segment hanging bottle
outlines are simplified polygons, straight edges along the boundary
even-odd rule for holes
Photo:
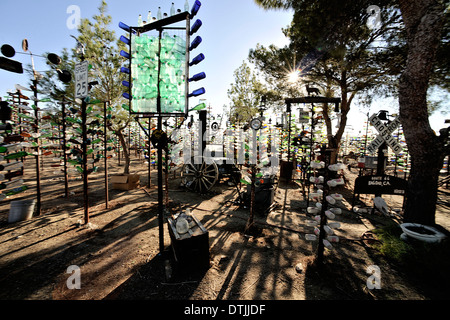
[[[318,238],[317,237],[315,234],[306,234],[305,237],[306,240],[309,241],[314,241]]]
[[[161,20],[162,18],[162,14],[161,7],[158,7],[157,18],[157,20]]]
[[[147,19],[146,23],[147,22],[148,25],[150,23],[154,21],[152,21],[151,11],[148,11]]]
[[[12,125],[9,123],[5,123],[7,124],[0,124],[0,131],[11,131],[12,129]]]
[[[24,131],[19,134],[22,136],[28,138],[28,137],[32,137],[32,135],[26,131]]]
[[[17,194],[28,189],[29,188],[25,185],[18,187],[8,191],[5,193],[3,193],[7,196],[9,196]]]
[[[16,188],[22,186],[24,182],[23,179],[19,179],[14,181],[4,182],[0,183],[0,190],[12,188]]]
[[[143,21],[142,16],[143,15],[139,14],[138,21],[138,27],[144,26],[143,25]]]
[[[8,144],[12,142],[20,142],[24,140],[24,136],[20,135],[12,135],[4,137],[3,142]]]
[[[247,185],[251,185],[251,178],[249,176],[245,175],[243,175],[243,176],[240,180],[240,182]]]
[[[170,12],[170,16],[171,16],[175,15],[175,11],[176,11],[173,1],[171,7]]]
[[[326,248],[330,250],[334,248],[333,247],[329,241],[325,239],[323,239],[323,243]]]
[[[23,174],[23,170],[17,170],[19,171],[4,173],[6,174],[0,174],[0,181],[7,180],[9,180],[15,177],[22,176]]]
[[[15,170],[19,169],[23,167],[23,163],[19,161],[14,162],[8,163],[7,163],[0,165],[0,171],[4,171]]]
[[[21,144],[6,144],[8,145],[4,145],[0,146],[0,153],[2,153],[11,152],[16,150],[20,148],[21,148]]]
[[[22,151],[20,152],[19,152],[7,155],[6,156],[0,155],[0,161],[2,160],[15,159],[27,156],[28,155],[30,154],[26,153],[28,152]]]
[[[185,2],[184,9],[185,11],[189,11],[189,1],[187,0]]]

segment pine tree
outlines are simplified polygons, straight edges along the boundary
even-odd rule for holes
[[[245,61],[243,61],[240,67],[234,71],[234,76],[235,82],[231,84],[231,87],[228,91],[228,96],[231,101],[232,106],[231,121],[235,123],[238,119],[242,123],[249,122],[259,111],[258,107],[260,106],[261,98],[263,94],[263,84],[258,80],[256,75]]]

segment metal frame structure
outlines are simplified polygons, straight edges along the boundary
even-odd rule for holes
[[[189,99],[188,95],[189,91],[189,64],[190,56],[189,52],[190,36],[190,13],[186,11],[139,27],[129,27],[130,51],[131,53],[132,38],[132,34],[135,33],[138,35],[154,30],[159,31],[159,43],[158,56],[160,58],[162,33],[165,30],[186,30],[186,45],[185,68],[185,112],[179,112],[163,113],[161,107],[160,82],[161,59],[158,59],[157,97],[157,112],[134,112],[132,106],[133,101],[131,93],[132,83],[132,70],[131,66],[132,62],[132,55],[129,59],[130,71],[128,80],[130,85],[129,88],[128,93],[130,97],[129,101],[130,105],[129,107],[130,113],[135,115],[140,118],[148,118],[164,116],[187,116],[189,108]],[[166,26],[183,21],[184,19],[186,22],[186,27],[164,27]]]
[[[136,115],[136,119],[139,123],[139,118],[148,118],[150,123],[150,118],[157,118],[157,128],[158,132],[162,132],[162,117],[180,116],[187,117],[189,106],[188,100],[189,98],[189,64],[190,56],[189,52],[190,46],[190,21],[195,14],[185,11],[154,22],[146,24],[140,27],[131,27],[127,26],[129,34],[129,44],[130,52],[129,56],[130,64],[128,93],[130,105],[129,108],[130,114]],[[161,48],[162,30],[173,29],[181,30],[185,28],[165,27],[181,21],[186,20],[186,45],[185,68],[185,108],[184,112],[163,113],[161,106],[160,78],[161,62],[160,56]],[[159,32],[158,65],[157,88],[157,112],[134,112],[132,106],[132,99],[131,91],[132,85],[132,72],[131,68],[132,58],[131,50],[132,36],[135,33],[139,35],[152,30],[156,30]],[[158,214],[159,236],[159,242],[160,254],[164,253],[164,233],[163,229],[164,223],[163,183],[162,152],[164,147],[158,142],[157,150],[158,184]],[[197,10],[201,4],[196,2]]]

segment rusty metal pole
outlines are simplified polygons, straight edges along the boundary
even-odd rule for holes
[[[68,188],[68,184],[67,163],[67,157],[66,150],[67,152],[66,139],[66,113],[65,98],[63,95],[62,106],[62,136],[63,148],[64,176],[65,195],[66,199],[69,195]]]
[[[88,191],[88,187],[87,152],[87,137],[86,120],[87,116],[86,111],[86,102],[83,98],[81,107],[82,123],[81,122],[82,130],[82,143],[83,161],[82,165],[83,177],[83,190],[84,206],[84,210],[85,224],[89,224],[89,206]]]
[[[150,119],[149,117],[148,136],[147,134],[148,138],[148,186],[150,189],[151,185],[151,140],[150,142],[151,133],[150,135],[151,130]]]
[[[41,195],[40,172],[40,154],[39,139],[37,136],[36,141],[37,144],[36,149],[36,189],[37,197],[36,210],[36,214],[38,217],[41,213]],[[35,100],[35,108],[34,112],[35,118],[35,133],[38,134],[39,132],[39,126],[38,128],[39,122],[38,102],[37,95],[37,88],[38,80],[34,79],[36,80],[33,80],[33,89]]]
[[[164,250],[164,233],[163,229],[164,225],[164,214],[163,191],[163,185],[162,150],[160,143],[158,143],[157,152],[158,161],[157,165],[158,169],[157,176],[158,174],[158,213],[159,235],[159,244],[160,254],[163,254]],[[161,104],[161,96],[159,82],[160,84],[161,61],[162,60],[158,59],[158,73],[157,80],[158,78],[157,95],[157,110],[158,114],[157,121],[157,130],[161,133],[162,127]],[[158,56],[161,52],[162,29],[159,29],[159,41]]]

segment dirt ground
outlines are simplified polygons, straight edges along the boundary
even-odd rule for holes
[[[10,201],[36,198],[34,161],[26,159],[24,180],[31,189],[3,201],[0,206],[0,300],[98,300],[105,299],[138,300],[186,299],[199,300],[309,300],[332,299],[371,300],[398,300],[449,299],[449,294],[435,286],[418,283],[395,265],[391,264],[371,246],[371,241],[362,241],[362,237],[372,236],[370,231],[395,219],[376,214],[357,214],[351,211],[352,187],[357,172],[344,170],[348,184],[337,189],[345,198],[340,205],[344,212],[335,218],[342,226],[335,232],[340,238],[332,250],[326,250],[324,271],[309,266],[316,252],[316,242],[305,241],[305,233],[312,233],[312,228],[305,225],[306,220],[311,220],[311,215],[306,213],[306,204],[300,184],[279,182],[275,192],[275,205],[267,215],[254,217],[259,233],[243,234],[249,215],[249,210],[236,205],[237,190],[224,179],[207,195],[200,195],[186,190],[180,186],[179,170],[169,173],[170,214],[188,206],[208,231],[209,241],[210,267],[205,270],[188,271],[174,261],[167,222],[164,226],[164,252],[160,253],[157,208],[156,168],[152,170],[152,187],[147,187],[147,165],[137,157],[132,160],[131,171],[140,175],[141,187],[130,191],[109,190],[109,207],[105,209],[104,170],[89,175],[89,191],[90,225],[84,225],[82,181],[79,177],[69,180],[70,196],[65,199],[63,177],[52,164],[52,157],[45,157],[41,173],[42,206],[41,215],[26,221],[7,223]],[[367,285],[367,267],[376,264],[381,270],[381,289],[368,290]],[[67,282],[72,273],[66,271],[73,265],[80,267],[81,289],[68,289]],[[437,223],[450,231],[450,209],[445,206],[438,206]],[[385,196],[386,201],[394,208],[401,208],[403,197]],[[118,166],[116,158],[109,161],[109,175],[120,173],[124,167]],[[370,205],[370,197],[361,196],[361,200]],[[442,194],[446,202],[450,198],[446,192]],[[299,272],[296,268],[300,262],[303,267]]]

